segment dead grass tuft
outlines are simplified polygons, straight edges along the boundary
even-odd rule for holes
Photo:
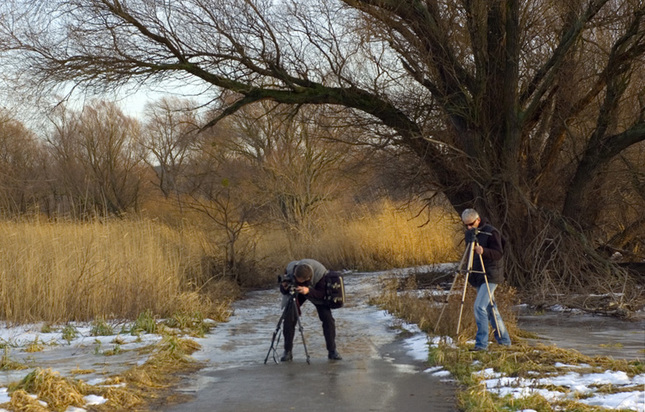
[[[46,402],[51,409],[58,410],[64,410],[71,406],[82,407],[85,403],[83,392],[82,383],[73,381],[62,377],[58,373],[48,369],[37,368],[17,384],[16,388],[12,388],[14,391],[18,389],[35,394],[40,399]]]
[[[135,368],[128,371],[123,374],[124,381],[129,385],[139,388],[147,388],[158,389],[165,388],[167,385],[165,379],[153,368],[147,367],[149,368]]]
[[[71,370],[70,373],[73,375],[85,375],[94,373],[97,370],[93,369],[82,369],[78,367],[76,368]]]
[[[3,349],[3,354],[0,360],[0,370],[18,370],[27,369],[28,366],[21,362],[16,362],[10,358],[10,350],[8,345],[5,345]]]
[[[42,352],[44,349],[44,345],[41,344],[36,342],[34,342],[30,344],[23,350],[28,353]]]
[[[35,398],[29,395],[25,390],[19,389],[14,391],[11,395],[11,400],[8,404],[12,411],[19,412],[49,412],[49,409],[45,407]]]
[[[111,387],[101,392],[102,396],[108,400],[104,404],[93,406],[93,410],[98,411],[128,411],[139,410],[145,403],[142,397],[138,395],[130,388]]]
[[[151,360],[151,363],[160,363],[166,365],[176,363],[189,363],[194,360],[189,356],[201,347],[198,343],[191,339],[184,339],[173,336],[165,336],[160,344],[159,350]]]
[[[178,374],[200,369],[202,365],[191,358],[190,355],[201,346],[191,339],[183,339],[169,335],[156,345],[154,353],[145,364],[132,368],[121,375],[112,378],[105,382],[105,385],[111,385],[126,384],[121,387],[110,387],[99,392],[108,400],[105,404],[93,407],[93,410],[100,411],[129,410],[150,410],[151,405],[161,403],[164,399],[175,396],[169,389],[179,381]]]

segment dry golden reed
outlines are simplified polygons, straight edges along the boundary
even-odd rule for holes
[[[13,392],[11,396],[11,400],[9,403],[2,405],[9,407],[12,411],[21,412],[49,412],[49,409],[42,405],[40,402],[25,391],[20,389]]]
[[[184,374],[203,368],[203,364],[195,361],[190,355],[200,348],[199,344],[192,340],[179,338],[172,336],[165,336],[163,340],[155,346],[155,352],[146,363],[134,367],[121,375],[105,382],[105,385],[126,384],[118,387],[111,387],[98,392],[107,399],[106,403],[93,407],[93,411],[132,411],[139,410],[143,411],[156,410],[152,405],[157,403],[164,404],[166,399],[170,399],[176,396],[171,388],[176,386],[180,380],[179,373]]]
[[[180,302],[178,298],[186,289],[186,280],[202,269],[201,261],[206,252],[207,243],[202,232],[194,230],[177,230],[149,220],[83,223],[0,222],[0,229],[4,235],[0,239],[0,318],[12,322],[90,320],[98,318],[134,318],[146,309],[162,314],[173,313],[173,308],[168,306],[168,302]]]
[[[284,233],[275,234],[260,247],[268,255],[288,256],[288,259],[314,258],[335,269],[380,270],[459,260],[460,252],[455,249],[463,233],[453,211],[437,207],[424,210],[421,204],[396,204],[391,201],[385,200],[380,203],[341,214],[331,211],[321,219],[322,222],[316,232],[290,242],[283,238]]]
[[[171,316],[176,312],[200,313],[224,321],[229,304],[239,291],[238,286],[224,273],[212,273],[219,270],[212,262],[226,262],[217,228],[186,224],[173,227],[148,219],[83,223],[75,222],[44,222],[40,221],[0,222],[3,235],[0,239],[0,319],[13,323],[87,321],[98,319],[133,319],[146,310],[162,316]],[[455,245],[461,235],[452,212],[439,208],[429,209],[419,216],[420,205],[404,207],[385,200],[379,205],[334,213],[331,207],[315,231],[294,240],[283,231],[272,231],[261,225],[243,233],[238,242],[239,250],[245,250],[244,260],[253,263],[240,279],[258,286],[274,284],[276,276],[290,260],[308,257],[319,260],[329,267],[339,269],[379,270],[458,260]],[[254,246],[248,249],[242,249],[242,244]]]
[[[18,385],[11,397],[11,404],[16,406],[20,410],[39,410],[37,409],[29,409],[33,407],[33,403],[25,399],[24,395],[20,390],[30,393],[36,394],[39,399],[46,402],[49,408],[53,410],[64,410],[71,406],[82,407],[85,403],[82,386],[80,383],[61,377],[60,374],[49,369],[36,368],[33,372],[27,375]]]

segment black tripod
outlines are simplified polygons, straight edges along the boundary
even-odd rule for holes
[[[465,298],[468,282],[469,273],[483,273],[490,301],[493,308],[493,312],[495,323],[495,328],[499,331],[496,305],[492,297],[483,261],[482,255],[478,254],[482,271],[476,271],[472,270],[473,262],[475,253],[474,252],[475,247],[478,246],[476,235],[480,233],[490,235],[490,233],[475,231],[473,234],[473,239],[467,246],[459,265],[457,275],[454,280],[448,295],[450,296],[457,280],[457,276],[462,273],[463,265],[467,260],[467,267],[465,272],[464,287],[462,295],[456,334],[458,337],[459,333]],[[435,333],[442,317],[446,306],[444,305],[441,312],[435,327]]]
[[[293,311],[300,334],[302,338],[307,363],[310,364],[310,357],[307,350],[303,329],[300,319],[299,309],[296,302],[297,293],[292,285],[288,295],[288,300],[285,306],[272,337],[271,344],[264,361],[265,365],[271,353],[273,352],[273,359],[275,363],[278,363],[278,357],[277,346],[280,340],[280,330],[285,317],[290,315],[292,310]]]

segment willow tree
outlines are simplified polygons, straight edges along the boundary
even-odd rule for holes
[[[557,288],[582,286],[582,277],[575,276],[580,268],[608,269],[594,249],[601,242],[634,224],[643,229],[642,213],[632,210],[607,234],[608,197],[613,187],[632,196],[643,180],[642,142],[645,138],[644,64],[645,30],[642,26],[645,7],[641,0],[223,0],[52,0],[48,2],[16,0],[6,4],[2,36],[21,70],[32,74],[46,85],[66,83],[102,90],[130,83],[161,82],[171,79],[204,86],[205,93],[235,92],[238,98],[223,105],[204,128],[252,103],[265,100],[291,105],[330,105],[347,110],[346,118],[373,131],[363,135],[364,142],[394,148],[415,156],[429,184],[448,199],[457,212],[473,205],[500,227],[509,241],[512,283],[525,286],[537,273]],[[632,208],[644,203],[636,196]]]

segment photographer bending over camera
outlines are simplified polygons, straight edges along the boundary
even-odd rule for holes
[[[324,301],[326,290],[325,276],[329,271],[319,262],[312,259],[303,259],[298,261],[293,261],[288,264],[280,283],[280,290],[283,295],[283,308],[288,301],[290,294],[295,294],[295,300],[297,304],[291,312],[285,315],[283,332],[284,338],[284,351],[281,362],[293,360],[292,351],[297,319],[300,313],[300,307],[306,300],[310,300],[315,306],[322,324],[323,332],[328,352],[328,360],[341,360],[342,358],[336,350],[335,337],[336,333],[335,322],[331,309]]]
[[[473,272],[469,274],[468,281],[477,291],[474,307],[474,315],[477,327],[475,347],[471,350],[478,351],[487,350],[489,333],[488,325],[490,321],[494,329],[494,337],[500,345],[511,346],[511,341],[498,310],[493,304],[494,292],[498,284],[504,282],[503,244],[500,232],[487,222],[483,222],[476,210],[472,209],[467,209],[462,212],[461,219],[467,229],[465,239],[467,246],[475,241],[472,268]],[[488,289],[485,280],[484,270],[488,281]],[[483,260],[484,268],[480,267]]]

